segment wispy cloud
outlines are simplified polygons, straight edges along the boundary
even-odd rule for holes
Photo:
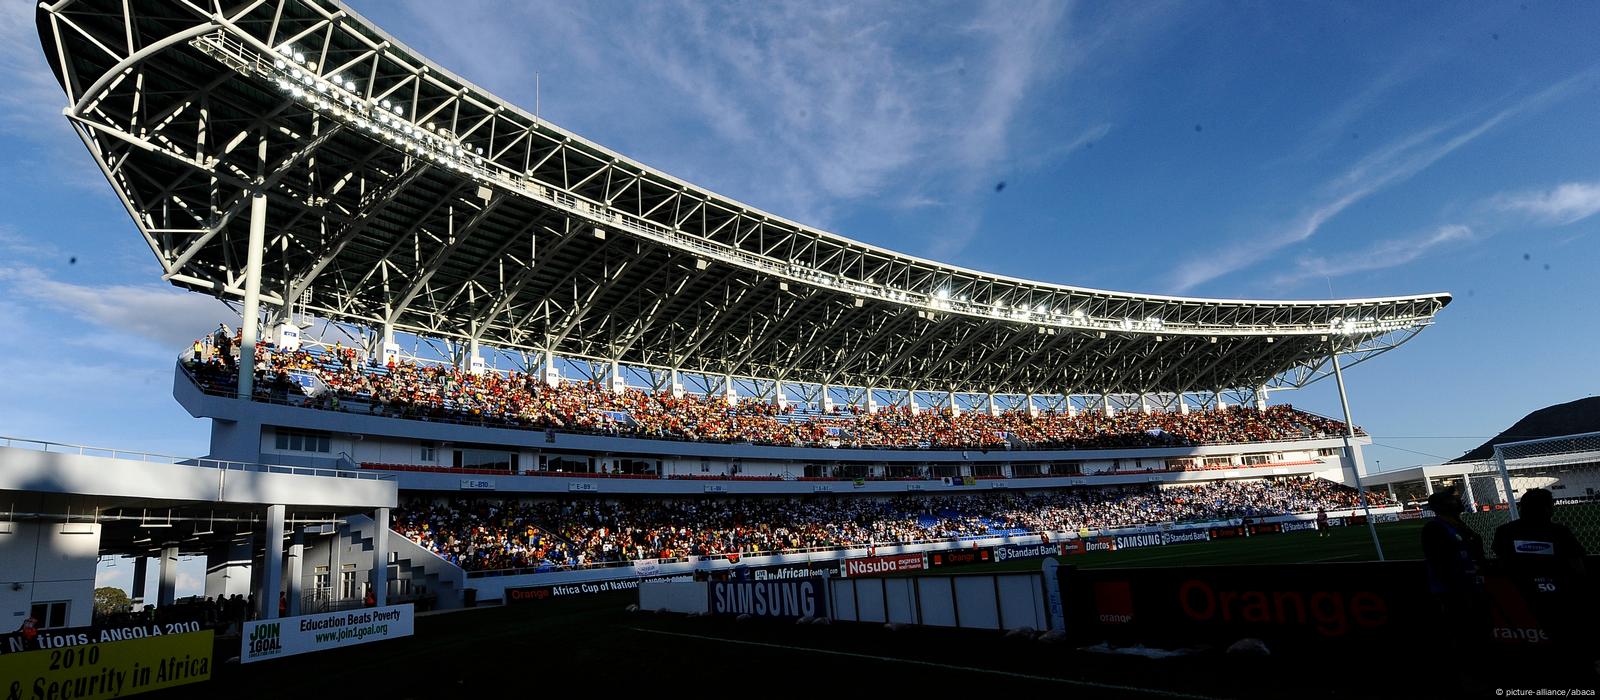
[[[201,331],[223,321],[236,320],[236,316],[224,305],[211,298],[156,284],[134,285],[82,285],[56,280],[39,268],[15,263],[0,267],[0,288],[13,305],[23,302],[46,313],[64,314],[97,327],[97,333],[89,336],[103,338],[106,330],[121,338],[133,337],[153,344],[143,349],[173,357]],[[125,342],[113,343],[104,351],[126,353],[142,348],[130,348]]]
[[[425,28],[425,49],[470,78],[528,106],[532,70],[544,71],[543,115],[675,175],[808,224],[825,227],[858,207],[888,203],[912,209],[935,205],[964,213],[950,219],[976,223],[933,232],[925,244],[943,254],[957,253],[970,239],[1000,168],[1014,168],[1019,129],[1035,116],[1028,103],[1040,97],[1040,86],[1071,71],[1081,55],[1114,44],[1121,22],[1073,31],[1070,2],[991,0],[985,3],[951,3],[932,8],[885,3],[819,5],[799,2],[719,5],[670,1],[629,5],[626,13],[604,4],[572,6],[415,3],[407,6],[414,23]],[[1103,136],[1109,125],[1091,115],[1076,115],[1081,121],[1051,127]]]
[[[1548,190],[1536,190],[1502,195],[1491,200],[1491,207],[1499,211],[1521,213],[1529,216],[1539,223],[1562,226],[1578,222],[1600,212],[1600,182],[1569,182]]]
[[[66,95],[54,76],[43,52],[35,20],[36,2],[0,3],[0,74],[7,77],[6,89],[0,91],[0,136],[22,139],[43,147],[40,153],[8,154],[14,159],[20,156],[28,161],[12,161],[18,176],[74,186],[103,195],[106,182],[94,168],[84,168],[82,146],[60,111],[67,101]]]
[[[1297,260],[1292,271],[1278,275],[1272,282],[1275,286],[1286,286],[1312,279],[1332,278],[1351,274],[1400,266],[1416,260],[1439,248],[1454,244],[1470,242],[1479,238],[1471,227],[1459,224],[1448,224],[1422,234],[1380,241],[1364,249],[1336,255],[1306,256]]]
[[[1539,110],[1567,95],[1574,86],[1596,71],[1590,70],[1557,83],[1466,127],[1461,126],[1461,119],[1454,119],[1417,131],[1369,154],[1321,188],[1325,193],[1321,200],[1288,224],[1218,252],[1211,252],[1180,264],[1174,286],[1179,292],[1187,292],[1207,282],[1258,263],[1286,247],[1309,240],[1328,222],[1350,207],[1378,192],[1409,179],[1507,120],[1527,112]]]

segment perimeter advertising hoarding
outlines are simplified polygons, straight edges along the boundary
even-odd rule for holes
[[[414,613],[412,604],[403,604],[257,621],[245,623],[241,636],[241,664],[409,636],[414,632]]]
[[[1063,567],[1061,575],[1068,628],[1077,640],[1165,645],[1228,644],[1245,637],[1262,638],[1271,644],[1308,647],[1355,642],[1414,651],[1418,631],[1428,629],[1427,611],[1432,609],[1424,563],[1418,561],[1356,563],[1073,570]],[[1519,586],[1505,574],[1492,572],[1485,576],[1486,638],[1502,645],[1537,648],[1550,644],[1551,638],[1539,621],[1537,594],[1530,586]],[[1589,588],[1567,599],[1567,607],[1546,612],[1564,619],[1586,619],[1585,611],[1574,606],[1588,605],[1600,592],[1592,581]],[[1600,565],[1600,557],[1588,557],[1587,566]]]
[[[1062,548],[1058,543],[1038,543],[1036,544],[1014,544],[998,545],[993,548],[994,561],[998,563],[1011,560],[1044,558],[1061,554]]]
[[[759,581],[722,581],[710,582],[707,588],[709,613],[717,615],[749,615],[756,617],[775,619],[794,619],[827,615],[827,585],[824,576],[798,579]]]
[[[1115,536],[1115,546],[1117,550],[1122,550],[1189,542],[1203,542],[1211,540],[1209,531],[1202,529],[1185,529],[1179,530],[1122,535]]]
[[[1414,639],[1427,606],[1425,570],[1420,562],[1409,562],[1072,570],[1061,573],[1068,628],[1078,640],[1180,645],[1212,643],[1226,644],[1249,636],[1277,643],[1310,644],[1359,640],[1383,644]]]
[[[684,574],[662,575],[561,584],[509,587],[504,590],[504,603],[509,605],[540,602],[554,599],[580,597],[610,592],[636,590],[642,581],[688,581],[693,579],[693,574]]]
[[[89,641],[69,643],[50,648],[12,653],[0,657],[0,691],[7,700],[39,700],[69,698],[80,700],[121,697],[205,681],[211,677],[213,656],[214,632],[206,630],[102,642],[96,637]]]
[[[1095,537],[1081,537],[1070,539],[1062,544],[1063,554],[1075,555],[1096,552],[1107,552],[1116,550],[1115,538],[1110,537],[1099,536]]]
[[[159,623],[136,623],[60,628],[39,631],[31,648],[20,633],[0,634],[0,654],[25,652],[40,649],[50,649],[89,644],[142,639],[169,635],[200,632],[203,625],[197,620],[179,620]]]
[[[997,561],[991,548],[985,547],[932,551],[928,553],[928,563],[931,568],[989,563],[993,561]]]
[[[848,577],[870,576],[927,569],[927,556],[923,552],[848,559],[844,561],[844,575]]]

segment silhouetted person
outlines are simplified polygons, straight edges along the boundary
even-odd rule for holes
[[[1526,490],[1519,504],[1519,519],[1500,526],[1495,532],[1493,549],[1500,563],[1528,604],[1531,612],[1569,669],[1577,668],[1579,661],[1593,661],[1593,629],[1588,623],[1590,602],[1584,594],[1584,549],[1568,527],[1553,522],[1555,503],[1552,493],[1546,489],[1534,488]]]
[[[1474,672],[1486,669],[1486,644],[1490,630],[1483,577],[1485,558],[1482,538],[1462,521],[1464,506],[1453,489],[1445,489],[1428,496],[1428,504],[1435,516],[1423,526],[1421,538],[1434,617],[1430,625],[1435,639],[1425,645],[1435,657],[1431,661],[1435,668],[1456,668],[1462,671],[1456,678],[1464,690],[1476,693],[1481,690]]]

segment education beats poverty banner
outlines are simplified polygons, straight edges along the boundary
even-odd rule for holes
[[[242,634],[240,662],[246,663],[409,636],[414,632],[414,612],[412,604],[404,604],[258,621],[245,623]]]

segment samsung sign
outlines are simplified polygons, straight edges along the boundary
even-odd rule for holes
[[[1206,530],[1182,530],[1178,531],[1117,536],[1115,540],[1116,544],[1116,549],[1120,550],[1180,543],[1210,541],[1210,536]]]
[[[708,612],[720,615],[742,615],[778,619],[793,619],[826,615],[826,579],[818,577],[800,579],[755,581],[711,582],[708,588],[709,602]]]

